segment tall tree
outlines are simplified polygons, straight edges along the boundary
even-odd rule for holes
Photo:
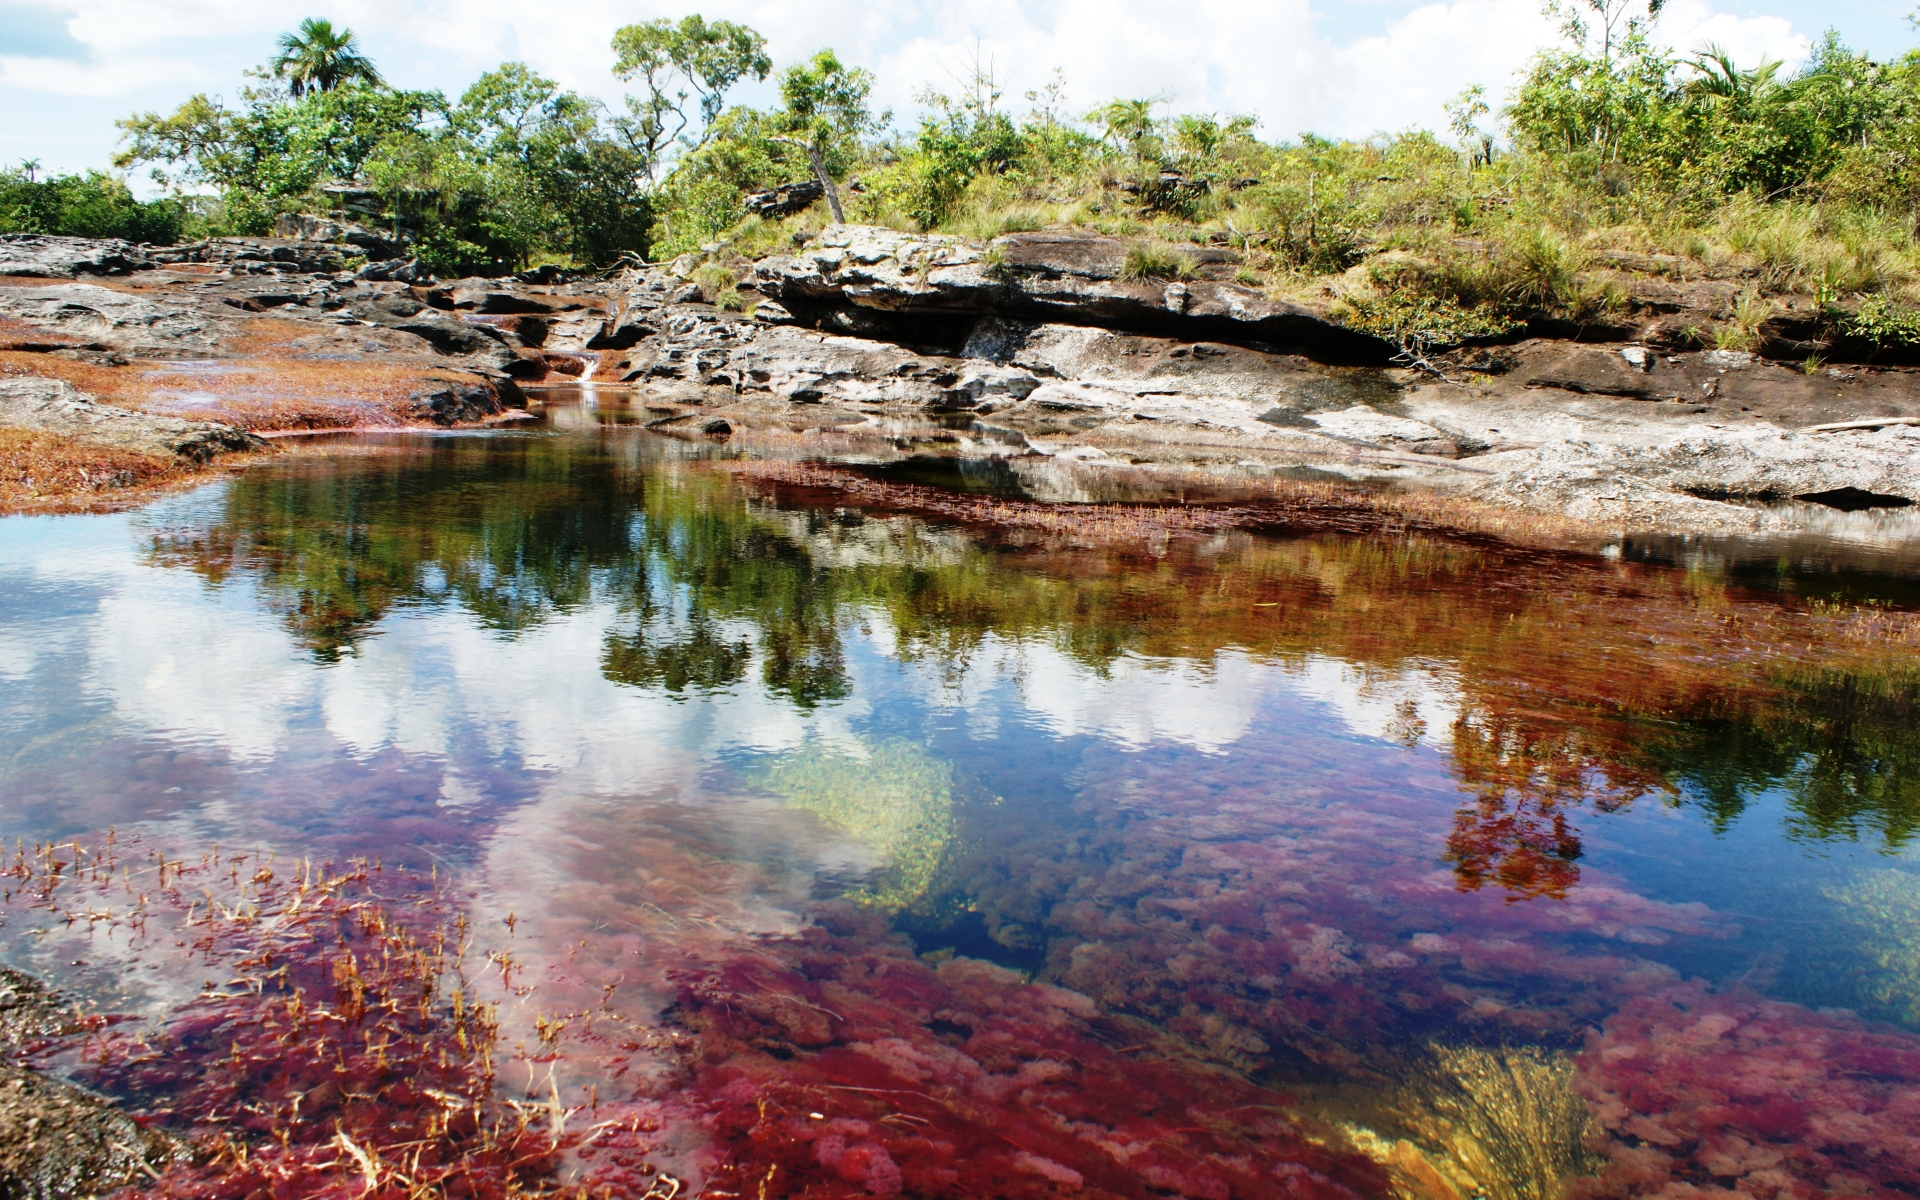
[[[322,18],[307,18],[296,31],[283,34],[278,40],[279,52],[269,65],[276,76],[286,79],[293,95],[298,98],[310,91],[329,91],[356,80],[374,88],[385,85],[371,59],[360,53],[355,35],[348,29],[335,30],[330,21]]]
[[[741,78],[766,79],[772,68],[764,37],[749,27],[726,21],[709,22],[693,13],[676,24],[664,18],[619,28],[613,37],[616,76],[625,81],[640,80],[648,91],[644,97],[628,97],[629,118],[626,123],[630,143],[646,157],[650,170],[656,170],[675,144],[694,151],[707,144],[724,106],[725,95]],[[698,100],[690,114],[687,107],[689,100]]]

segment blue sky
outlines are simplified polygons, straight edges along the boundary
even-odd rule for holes
[[[276,34],[312,14],[351,26],[393,84],[457,92],[479,72],[508,59],[521,59],[569,86],[617,101],[622,86],[610,74],[609,36],[622,23],[695,11],[746,22],[766,33],[777,63],[791,62],[827,44],[878,73],[882,102],[907,115],[923,87],[952,88],[976,56],[991,62],[1015,99],[1062,68],[1069,102],[1078,110],[1117,95],[1161,97],[1180,110],[1258,113],[1267,136],[1284,137],[1306,130],[1342,136],[1444,122],[1440,105],[1470,83],[1504,95],[1516,70],[1554,31],[1535,0],[1183,0],[779,0],[721,0],[696,6],[613,0],[571,0],[565,5],[483,0],[0,0],[0,163],[34,159],[56,171],[107,166],[117,136],[112,121],[135,110],[170,109],[196,91],[234,96],[245,69],[268,58]],[[1684,51],[1713,40],[1745,60],[1800,57],[1825,28],[1836,27],[1849,43],[1886,57],[1903,53],[1919,40],[1905,18],[1913,1],[1669,0],[1659,35]]]

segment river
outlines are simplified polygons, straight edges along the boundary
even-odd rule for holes
[[[1000,469],[959,472],[937,460],[794,464],[579,418],[488,436],[362,438],[121,514],[0,519],[0,832],[13,844],[3,957],[126,1020],[45,1061],[189,1136],[204,1137],[230,1103],[259,1153],[181,1169],[203,1184],[338,1169],[372,1180],[436,1137],[498,1148],[505,1113],[549,1142],[500,1174],[640,1194],[758,1195],[1476,1196],[1909,1193],[1920,1184],[1920,636],[1900,577],[1660,564],[1401,528],[1369,531],[1246,502],[1179,510],[1025,500]],[[442,1083],[395,1071],[351,998],[405,990],[392,962],[436,946],[404,1038]],[[324,1018],[342,1081],[331,1093],[282,1063],[242,1072],[249,1035]],[[292,883],[327,920],[322,936],[288,916]],[[488,1012],[485,1046],[468,1052],[473,1005]]]

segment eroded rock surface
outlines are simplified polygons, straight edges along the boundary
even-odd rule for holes
[[[144,1129],[103,1098],[6,1061],[0,1061],[0,1196],[10,1200],[59,1200],[100,1195],[143,1181],[185,1151],[169,1137]],[[37,1039],[69,1033],[76,1029],[74,1008],[35,980],[9,969],[0,968],[0,1047],[9,1053]]]
[[[0,426],[61,435],[82,442],[156,456],[172,455],[200,463],[222,453],[258,448],[263,444],[258,437],[223,424],[193,421],[139,412],[102,404],[64,381],[37,377],[0,378]]]
[[[124,241],[80,239],[30,234],[0,234],[0,276],[52,279],[72,279],[84,275],[124,275],[135,271],[152,269],[155,265],[145,249]]]

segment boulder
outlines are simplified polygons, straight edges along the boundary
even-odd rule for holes
[[[444,426],[481,420],[505,411],[496,386],[481,380],[437,380],[422,388],[409,397],[408,415],[414,420],[425,420]]]
[[[0,426],[37,432],[53,433],[87,443],[156,456],[172,455],[197,462],[204,462],[222,453],[259,448],[264,444],[258,437],[227,425],[146,414],[103,404],[63,381],[30,376],[0,379]]]
[[[310,214],[283,214],[275,221],[275,233],[278,238],[350,246],[370,260],[390,260],[401,255],[405,244],[352,222]]]
[[[748,195],[743,203],[747,211],[765,219],[777,219],[803,211],[824,197],[824,189],[818,181],[808,180],[785,184],[773,189]]]
[[[44,279],[74,279],[84,275],[121,275],[153,269],[156,264],[147,249],[121,240],[100,240],[17,233],[0,234],[0,275]]]

